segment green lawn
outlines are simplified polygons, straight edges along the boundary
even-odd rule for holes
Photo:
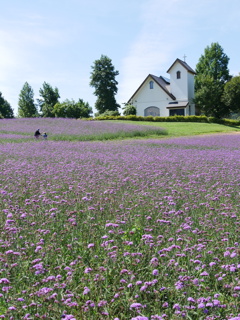
[[[110,120],[108,121],[114,122],[121,122],[133,124],[134,123],[140,125],[150,125],[164,128],[168,131],[168,135],[163,137],[169,137],[184,136],[204,134],[221,133],[240,132],[240,126],[236,127],[227,126],[218,124],[210,123],[183,122],[154,122],[140,121]]]

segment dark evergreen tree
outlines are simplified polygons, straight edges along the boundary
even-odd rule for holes
[[[229,109],[224,103],[222,97],[225,83],[231,78],[229,74],[228,64],[229,60],[228,56],[224,52],[221,46],[217,43],[212,43],[211,46],[207,46],[196,67],[195,86],[195,98],[194,100],[197,108],[203,113],[209,116],[220,118],[229,114]]]
[[[14,118],[14,113],[12,108],[8,101],[6,101],[2,95],[1,91],[0,94],[0,118]]]
[[[115,78],[119,73],[114,67],[112,63],[111,59],[104,55],[102,55],[100,59],[95,61],[92,67],[90,86],[95,88],[94,94],[98,97],[94,107],[98,110],[100,114],[103,113],[107,110],[112,111],[118,111],[119,105],[116,101],[115,96],[117,93],[118,89],[117,87],[118,83]]]
[[[21,91],[19,97],[18,106],[18,116],[23,118],[34,117],[38,116],[37,108],[35,103],[34,102],[34,94],[33,90],[29,84],[27,83],[26,81]]]
[[[55,86],[54,90],[51,85],[45,82],[43,84],[43,89],[42,87],[39,91],[39,93],[42,98],[38,99],[39,106],[43,117],[54,117],[53,108],[54,110],[54,105],[60,101],[58,100],[60,97],[58,89]]]

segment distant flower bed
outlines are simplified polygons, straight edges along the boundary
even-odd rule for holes
[[[201,148],[204,147],[216,149],[223,148],[228,148],[232,150],[237,149],[239,148],[240,134],[240,133],[238,134],[231,134],[231,139],[228,138],[230,137],[226,134],[215,134],[207,136],[203,135],[201,136],[179,137],[181,138],[172,138],[156,141],[155,142],[155,143],[162,144],[168,144],[171,146],[178,146],[180,147],[185,146]],[[142,143],[150,143],[151,139],[149,142],[149,140],[145,142]]]
[[[2,119],[0,122],[0,131],[6,131],[20,133],[28,133],[32,135],[39,128],[41,132],[47,132],[50,137],[62,135],[63,136],[94,136],[108,134],[116,134],[121,132],[126,134],[130,133],[137,132],[141,133],[149,131],[157,133],[164,133],[164,130],[156,127],[150,126],[143,126],[135,124],[115,123],[99,121],[87,121],[71,119],[59,118],[32,118],[28,119],[24,118],[18,119]]]
[[[6,133],[0,133],[0,140],[3,139],[25,139],[30,137],[26,135],[24,135],[18,134]]]

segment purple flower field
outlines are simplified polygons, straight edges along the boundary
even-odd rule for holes
[[[206,320],[240,319],[239,306],[240,279],[239,272],[240,150],[240,134],[222,134],[209,136],[169,139],[134,140],[99,142],[36,141],[0,144],[0,225],[1,229],[0,246],[0,319],[23,319],[132,320],[175,320],[179,319]],[[36,128],[35,123],[29,132]]]
[[[120,123],[116,123],[100,121],[90,121],[78,120],[63,118],[21,118],[17,119],[0,119],[0,139],[6,138],[6,135],[11,134],[11,138],[18,138],[17,134],[24,134],[21,138],[32,138],[35,131],[39,128],[41,133],[47,132],[48,138],[58,140],[70,140],[77,136],[86,140],[88,136],[92,138],[95,137],[110,137],[123,133],[125,136],[133,134],[134,132],[143,133],[148,131],[154,134],[164,134],[165,130],[157,127],[149,126],[143,126],[135,124]]]
[[[8,139],[6,140],[13,139],[24,139],[29,138],[28,136],[19,134],[4,133],[0,133],[0,141],[3,140]]]

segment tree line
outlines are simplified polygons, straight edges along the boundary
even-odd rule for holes
[[[19,95],[18,106],[18,117],[24,118],[35,117],[56,117],[81,118],[85,118],[90,117],[92,113],[92,109],[87,102],[84,102],[81,98],[76,103],[73,99],[71,100],[66,99],[65,101],[61,102],[59,100],[60,97],[58,88],[54,88],[48,83],[44,82],[42,87],[39,91],[39,98],[35,104],[34,97],[34,92],[32,88],[26,81]],[[4,98],[0,91],[0,118],[14,118],[14,113],[12,108],[8,102]]]
[[[76,103],[74,100],[70,100],[66,99],[65,101],[61,102],[59,100],[60,97],[58,88],[54,88],[48,83],[44,82],[42,87],[39,91],[40,98],[37,100],[37,104],[34,103],[34,96],[33,91],[30,85],[26,82],[23,87],[20,93],[19,98],[18,107],[18,117],[34,117],[38,116],[47,117],[59,117],[78,118],[82,118],[89,117],[92,113],[92,108],[80,98]]]
[[[237,76],[231,76],[228,68],[229,58],[224,52],[223,48],[217,43],[213,43],[206,47],[196,66],[195,87],[195,96],[194,101],[198,114],[219,118],[228,117],[232,114],[240,112],[240,74]],[[18,106],[18,117],[35,117],[39,116],[48,117],[58,117],[81,118],[90,117],[92,113],[92,109],[89,104],[80,99],[76,102],[72,100],[59,101],[60,96],[57,88],[53,88],[50,84],[44,82],[42,87],[39,91],[40,99],[37,99],[37,105],[34,101],[34,94],[30,85],[26,82],[20,92]],[[97,98],[95,106],[98,112],[94,116],[103,115],[120,115],[119,110],[120,106],[116,101],[115,96],[118,92],[116,77],[120,74],[114,67],[110,58],[102,54],[99,60],[94,61],[90,78],[90,86],[95,88],[94,94]],[[0,117],[10,118],[14,117],[12,108],[9,103],[5,100],[0,91]],[[136,108],[125,103],[124,114],[136,114]]]
[[[84,102],[83,99],[79,99],[76,103],[73,99],[71,100],[67,99],[63,102],[59,102],[60,96],[58,88],[53,88],[49,83],[45,82],[39,92],[40,97],[35,104],[34,97],[34,93],[32,87],[26,81],[19,95],[18,106],[18,117],[56,117],[79,118],[87,118],[91,116],[93,112],[88,102]],[[107,111],[112,113],[121,107],[116,103],[115,95],[118,91],[117,86],[118,83],[115,78],[119,73],[113,65],[111,59],[106,56],[102,55],[100,59],[95,61],[92,67],[90,86],[95,88],[94,94],[97,96],[95,106],[98,111],[98,114],[102,114]],[[13,110],[9,103],[4,98],[0,91],[0,118],[13,118],[14,114]]]

